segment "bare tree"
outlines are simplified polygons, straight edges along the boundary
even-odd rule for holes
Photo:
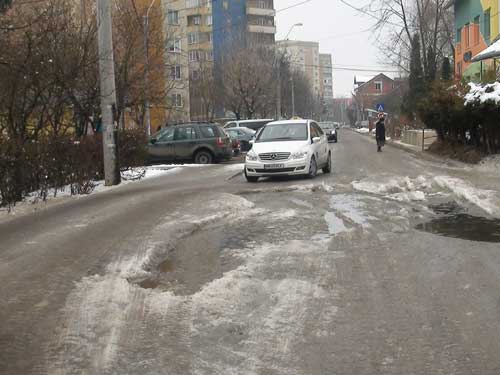
[[[369,15],[376,20],[374,29],[378,31],[378,41],[387,48],[382,48],[384,62],[389,62],[404,71],[408,72],[413,36],[418,34],[422,50],[422,63],[426,76],[433,79],[443,58],[453,53],[453,37],[452,28],[453,21],[451,10],[447,7],[449,0],[375,0],[365,7],[357,10]]]
[[[227,51],[222,62],[222,94],[224,99],[225,107],[234,112],[238,119],[242,115],[250,119],[268,113],[272,109],[275,102],[276,84],[274,70],[274,50],[265,45],[246,43],[238,43],[236,40]]]

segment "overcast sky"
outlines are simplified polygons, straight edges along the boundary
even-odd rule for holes
[[[338,0],[312,0],[305,4],[287,10],[279,11],[289,6],[303,2],[305,0],[275,0],[275,7],[278,11],[276,19],[277,25],[277,40],[283,39],[293,24],[298,23],[303,23],[303,27],[296,27],[288,38],[292,40],[319,41],[320,45],[320,52],[332,54],[334,69],[334,95],[337,97],[349,95],[353,87],[354,75],[374,75],[376,73],[335,70],[336,66],[347,66],[351,68],[381,67],[381,58],[376,41],[370,37],[371,31],[363,32],[371,27],[373,23],[368,16],[362,16],[354,10],[343,4]],[[357,0],[350,0],[351,3],[359,6],[364,2]]]

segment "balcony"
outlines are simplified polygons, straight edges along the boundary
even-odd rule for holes
[[[274,34],[276,34],[276,26],[266,26],[249,24],[248,27],[248,31],[251,33]]]
[[[274,9],[264,8],[260,8],[254,5],[250,4],[247,7],[247,15],[264,16],[270,17],[274,17],[276,15],[276,11]]]

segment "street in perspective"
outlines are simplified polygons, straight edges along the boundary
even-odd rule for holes
[[[0,1],[0,375],[155,374],[332,375],[441,375],[500,375],[500,90],[498,4],[492,1],[378,0],[365,2],[308,0],[98,0],[94,2],[61,0]]]

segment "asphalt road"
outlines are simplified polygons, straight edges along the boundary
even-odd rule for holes
[[[475,225],[469,218],[482,218],[479,240],[489,237],[483,228],[496,228],[494,200],[484,192],[498,189],[500,180],[469,168],[427,157],[422,158],[388,146],[379,154],[369,138],[343,130],[338,144],[332,144],[334,172],[312,180],[296,179],[264,180],[256,184],[247,184],[242,176],[229,180],[236,167],[220,165],[203,168],[187,168],[173,174],[113,189],[0,223],[0,374],[348,374],[500,374],[500,244],[459,239]],[[449,185],[475,187],[478,199],[451,189]],[[459,217],[464,220],[448,225],[430,225]],[[429,233],[437,228],[448,235]]]

